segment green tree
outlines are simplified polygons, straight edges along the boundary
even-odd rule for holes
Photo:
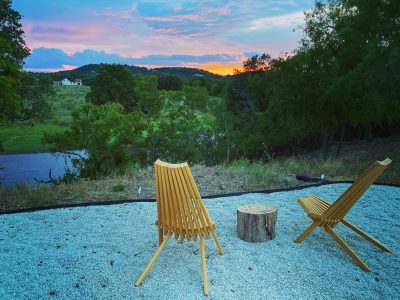
[[[183,85],[181,78],[175,75],[163,75],[159,77],[157,81],[158,85],[158,89],[161,90],[177,91],[182,89]]]
[[[110,102],[117,102],[123,105],[123,106],[127,112],[132,111],[134,107],[136,107],[138,103],[138,98],[135,91],[136,82],[135,77],[126,66],[115,64],[108,65],[104,65],[100,68],[98,76],[95,79],[90,91],[87,96],[87,100],[97,105],[101,105]]]
[[[19,115],[19,120],[31,122],[41,122],[47,120],[51,117],[51,110],[50,97],[54,95],[54,91],[53,87],[52,78],[47,75],[43,75],[39,77],[33,73],[27,72],[22,72],[21,79],[21,83],[19,91],[22,107],[21,111]]]
[[[249,58],[243,62],[243,71],[246,72],[256,72],[269,70],[271,66],[271,56],[268,54],[264,53],[260,56],[257,54]]]
[[[18,93],[19,81],[19,71],[22,67],[23,61],[30,53],[23,38],[24,34],[21,23],[21,17],[19,13],[11,8],[11,0],[0,0],[0,105],[1,109],[0,114],[0,123],[15,118],[20,108]]]
[[[309,71],[319,75],[320,96],[315,99],[315,106],[320,108],[319,112],[324,122],[320,122],[323,137],[322,141],[323,157],[326,158],[328,142],[336,131],[340,131],[338,154],[346,126],[368,128],[386,121],[386,119],[393,119],[393,115],[389,108],[395,108],[394,102],[400,103],[398,89],[391,83],[399,79],[398,72],[392,72],[398,64],[394,58],[398,56],[400,35],[400,25],[398,18],[400,11],[400,3],[396,1],[374,1],[345,0],[326,3],[317,2],[314,10],[306,15],[305,37],[299,52],[305,52],[310,57],[309,64]]]
[[[6,121],[15,119],[17,116],[21,106],[19,96],[18,98],[19,76],[19,72],[20,66],[19,66],[8,59],[6,53],[11,51],[11,48],[9,44],[5,39],[0,37],[0,108],[0,124]]]
[[[145,128],[145,122],[141,114],[136,111],[125,113],[122,105],[118,103],[108,103],[98,106],[87,103],[78,110],[73,113],[73,122],[70,129],[62,133],[50,134],[45,134],[44,141],[52,146],[52,151],[84,149],[88,151],[88,156],[73,160],[73,164],[78,168],[81,177],[88,178],[96,178],[103,175],[108,175],[114,172],[121,172],[128,163],[135,160],[130,149],[135,147],[142,141],[142,133]]]
[[[183,90],[184,94],[185,103],[191,108],[200,111],[206,111],[208,106],[209,96],[207,89],[205,87],[197,86],[185,86]]]
[[[24,59],[30,54],[30,50],[27,47],[24,40],[24,32],[22,29],[21,21],[21,17],[19,13],[11,8],[11,0],[0,0],[0,37],[2,41],[9,44],[9,49],[2,49],[2,53],[3,58],[7,57],[7,61],[8,60],[17,65],[22,66]]]
[[[139,99],[138,104],[137,111],[141,113],[146,123],[146,128],[143,133],[144,141],[142,149],[135,151],[135,155],[141,157],[140,162],[153,162],[157,159],[158,147],[155,136],[158,130],[158,121],[163,105],[163,100],[157,87],[157,76],[141,76],[137,78],[137,85],[135,89],[138,99]]]
[[[136,79],[135,94],[138,100],[137,103],[137,108],[147,116],[152,117],[156,116],[161,110],[163,106],[163,102],[160,96],[160,93],[157,87],[157,76],[141,76]]]

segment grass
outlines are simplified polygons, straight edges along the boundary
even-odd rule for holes
[[[72,119],[71,113],[85,102],[86,94],[90,91],[90,87],[86,86],[54,86],[55,94],[51,102],[52,102],[54,116],[52,122],[61,125],[68,125],[71,123]]]
[[[5,153],[24,153],[39,152],[48,151],[47,145],[43,144],[41,140],[43,136],[44,132],[49,132],[53,133],[63,131],[68,127],[54,124],[38,124],[40,125],[26,126],[17,126],[15,125],[6,127],[2,127],[0,133],[0,140],[2,143]]]
[[[205,166],[201,165],[192,165],[191,169],[202,196],[224,194],[238,192],[300,186],[308,183],[296,180],[295,174],[305,174],[315,176],[325,175],[327,179],[332,181],[343,180],[354,180],[375,160],[381,160],[387,157],[391,158],[393,162],[377,181],[382,182],[400,184],[400,138],[395,139],[377,140],[370,142],[354,143],[344,145],[342,156],[338,159],[321,160],[318,153],[313,153],[297,157],[282,157],[266,162],[253,162],[246,160],[235,161],[228,165]],[[155,198],[154,175],[152,167],[142,168],[133,167],[123,175],[115,175],[95,180],[81,180],[73,184],[47,185],[40,185],[33,187],[19,184],[13,187],[0,186],[0,211],[59,204],[86,203],[101,201],[151,198]],[[140,185],[142,192],[140,196],[136,191]]]
[[[5,127],[0,127],[0,141],[2,142],[5,153],[24,153],[48,151],[47,145],[42,144],[42,138],[45,131],[52,133],[62,131],[68,128],[72,121],[72,111],[77,108],[85,102],[85,97],[91,87],[83,86],[54,86],[55,94],[51,100],[51,104],[53,108],[53,117],[45,124],[39,124],[23,126],[10,125]]]

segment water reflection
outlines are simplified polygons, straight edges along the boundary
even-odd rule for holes
[[[5,185],[11,185],[20,182],[28,184],[35,184],[34,176],[35,178],[46,181],[49,180],[49,170],[51,169],[52,176],[54,179],[64,175],[66,168],[72,169],[71,158],[79,158],[76,156],[69,156],[65,157],[60,153],[35,153],[33,154],[18,154],[0,155],[0,167],[4,168],[0,172],[1,183]],[[85,157],[86,155],[86,151],[73,151]]]

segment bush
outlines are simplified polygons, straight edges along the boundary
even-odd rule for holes
[[[117,185],[112,186],[112,192],[121,192],[125,190],[125,186],[121,184],[117,184]]]

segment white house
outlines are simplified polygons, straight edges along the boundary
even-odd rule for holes
[[[64,80],[52,82],[56,85],[69,86],[81,86],[82,84],[82,80],[80,79],[75,79],[72,81],[71,81],[67,78],[62,79]]]

